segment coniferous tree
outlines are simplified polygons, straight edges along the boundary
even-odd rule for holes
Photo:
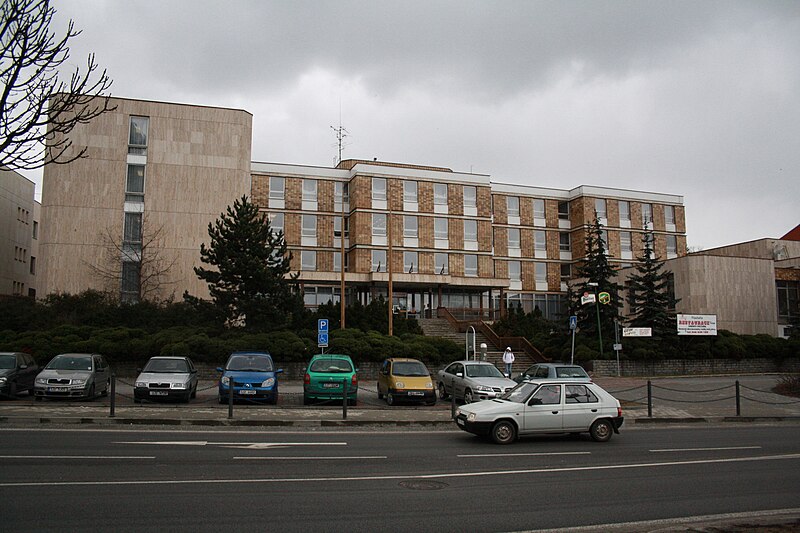
[[[653,233],[650,231],[643,234],[643,250],[635,267],[637,274],[632,274],[628,277],[632,318],[630,322],[633,327],[651,327],[655,339],[677,334],[676,329],[674,309],[678,301],[668,290],[671,271],[664,270],[664,261],[656,259],[653,247]]]
[[[277,329],[289,322],[301,296],[296,290],[293,282],[300,274],[290,275],[290,264],[292,256],[288,251],[283,232],[273,233],[268,218],[244,195],[231,206],[213,223],[209,223],[208,230],[211,241],[209,246],[201,245],[201,261],[215,268],[194,267],[194,271],[199,278],[207,282],[212,299],[231,325],[243,325],[248,328],[266,330]]]
[[[581,332],[587,335],[597,335],[598,311],[599,307],[599,319],[604,346],[614,339],[614,320],[619,318],[620,298],[620,286],[615,281],[617,269],[608,261],[607,244],[603,238],[603,229],[596,215],[594,221],[588,228],[585,240],[586,251],[585,257],[577,272],[577,276],[582,281],[574,288],[574,298],[571,302],[572,310],[578,317],[578,325]],[[596,294],[607,292],[611,298],[607,304],[603,304],[598,301],[582,305],[580,299],[585,293]],[[597,286],[589,285],[596,282]]]

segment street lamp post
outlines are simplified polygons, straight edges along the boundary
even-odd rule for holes
[[[599,306],[600,304],[598,290],[599,284],[595,282],[588,282],[587,285],[594,288],[595,298],[595,304],[597,321],[599,344],[600,354],[601,360],[603,357],[603,347],[600,316]]]

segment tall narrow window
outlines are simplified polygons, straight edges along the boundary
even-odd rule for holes
[[[313,179],[303,179],[302,186],[302,200],[306,202],[317,202],[317,180]]]
[[[124,243],[142,243],[142,213],[125,213],[124,226],[124,232],[123,239]]]
[[[349,183],[343,182],[336,182],[334,190],[334,200],[336,204],[349,203]]]
[[[607,200],[599,198],[595,200],[595,209],[596,215],[598,219],[603,219],[607,218],[606,201]]]
[[[135,155],[146,155],[148,143],[149,117],[130,116],[129,143],[128,153]]]
[[[619,216],[621,222],[630,222],[631,218],[630,217],[630,202],[622,200],[618,202],[619,208]]]
[[[674,235],[666,235],[666,253],[669,258],[676,257],[677,255],[677,237]]]
[[[646,203],[641,205],[642,211],[642,223],[645,228],[652,229],[653,215],[652,204]]]
[[[269,216],[270,222],[270,226],[273,233],[277,233],[284,230],[284,213],[271,213]]]
[[[439,183],[434,183],[434,205],[447,205],[448,201],[447,184]]]
[[[665,225],[675,226],[675,211],[674,206],[668,205],[664,206],[665,218]]]
[[[520,261],[508,261],[508,270],[509,280],[513,282],[520,282],[522,278],[521,277],[521,265]]]
[[[277,200],[283,200],[285,197],[285,182],[283,177],[270,177],[269,198]]]
[[[414,251],[403,251],[404,264],[403,271],[406,273],[419,273],[418,253]]]
[[[633,252],[632,251],[631,233],[626,231],[619,232],[620,244],[620,251],[624,254]],[[623,259],[630,259],[630,257],[625,257],[623,254]]]
[[[417,182],[410,180],[406,180],[403,184],[403,202],[415,203],[418,201]]]
[[[416,216],[403,216],[404,224],[404,237],[413,238],[418,238],[418,220]]]
[[[434,219],[434,238],[438,240],[448,240],[448,219],[438,217]]]
[[[570,233],[566,232],[559,232],[559,250],[562,252],[571,252],[571,242]]]
[[[377,201],[385,201],[387,198],[386,180],[383,178],[372,178],[372,200]]]
[[[135,202],[140,203],[144,201],[145,169],[145,165],[129,164],[127,170],[126,190],[125,201],[130,202]]]
[[[537,252],[546,252],[546,235],[545,231],[540,230],[536,230],[534,233],[534,250]]]
[[[301,270],[306,271],[316,271],[316,251],[303,250],[301,253]]]
[[[387,218],[386,214],[378,213],[373,213],[372,218],[372,236],[387,236]]]
[[[138,298],[140,274],[138,262],[124,261],[122,264],[121,286],[122,300],[127,302],[136,301]]]
[[[476,277],[478,276],[478,259],[477,255],[472,254],[468,254],[464,256],[464,272],[465,276]]]
[[[342,234],[342,217],[334,217],[334,238],[341,238]],[[344,224],[344,234],[345,238],[349,238],[349,219],[345,217]]]
[[[506,197],[507,203],[507,217],[520,217],[520,208],[519,197],[513,196]]]
[[[520,228],[508,228],[508,249],[518,249],[521,247],[520,232]]]
[[[445,275],[449,274],[449,259],[447,253],[435,253],[434,256],[435,270],[434,274]]]
[[[463,186],[463,204],[465,208],[477,208],[477,191],[476,187],[472,186]]]
[[[545,201],[542,199],[533,199],[533,211],[535,219],[545,219]]]
[[[535,280],[537,284],[543,283],[547,284],[547,263],[537,262],[535,265]]]
[[[302,237],[316,237],[317,227],[316,215],[302,215]]]
[[[371,272],[387,272],[386,250],[372,250],[371,255]]]
[[[477,220],[469,220],[464,220],[464,242],[478,242]]]
[[[561,220],[569,220],[569,204],[566,200],[558,203],[558,218]]]

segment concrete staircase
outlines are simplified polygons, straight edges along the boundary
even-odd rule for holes
[[[438,318],[417,319],[425,336],[439,337],[451,340],[460,346],[465,348],[466,340],[466,333],[456,332],[447,320]],[[488,349],[487,354],[487,361],[492,362],[499,370],[504,371],[505,366],[502,360],[502,356],[505,346],[496,346],[481,332],[477,330],[475,342],[479,355],[481,343],[485,343]],[[534,361],[527,353],[518,350],[515,354],[515,361],[512,372],[516,374],[534,363]]]

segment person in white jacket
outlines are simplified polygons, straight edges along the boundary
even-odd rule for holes
[[[505,365],[506,373],[507,377],[511,378],[512,367],[515,357],[510,347],[507,347],[503,354],[502,359]]]

